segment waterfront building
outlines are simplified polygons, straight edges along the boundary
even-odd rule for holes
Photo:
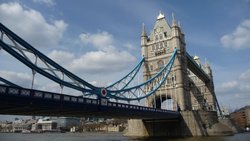
[[[61,129],[65,129],[69,130],[70,128],[79,126],[80,124],[80,118],[68,117],[54,117],[52,118],[51,119],[51,120],[57,123],[57,128]]]
[[[57,129],[57,123],[51,120],[49,119],[51,118],[41,118],[43,119],[39,119],[37,123],[33,124],[31,130],[34,131],[52,131]]]
[[[12,124],[13,123],[9,122],[5,121],[7,122],[1,122],[0,125],[0,132],[5,132],[3,133],[7,132],[5,133],[12,132],[13,129]]]
[[[26,120],[17,120],[13,121],[12,126],[12,132],[20,132],[28,130],[31,130],[32,126],[32,125],[36,123],[36,120],[30,119]]]
[[[229,118],[230,115],[229,110],[226,106],[222,106],[221,109],[222,115],[227,118]]]
[[[235,124],[239,126],[242,130],[246,130],[248,126],[249,128],[250,126],[250,106],[248,106],[250,105],[246,106],[237,110],[236,110],[230,114],[230,117]]]

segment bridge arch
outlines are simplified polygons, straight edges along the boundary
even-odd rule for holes
[[[172,110],[175,111],[177,110],[177,106],[178,102],[177,103],[177,98],[174,93],[174,89],[173,91],[172,89],[173,93],[169,92],[170,93],[166,93],[156,94],[150,97],[147,102],[149,107],[152,107],[158,109]]]

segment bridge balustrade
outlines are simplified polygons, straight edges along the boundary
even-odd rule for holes
[[[91,105],[100,107],[102,109],[106,107],[111,110],[115,110],[112,112],[119,111],[123,112],[127,111],[129,114],[129,110],[139,114],[136,116],[140,115],[139,113],[143,112],[149,113],[147,114],[151,115],[150,112],[153,112],[154,114],[159,113],[159,114],[164,113],[170,114],[177,115],[176,117],[178,117],[178,115],[176,111],[171,111],[163,109],[157,109],[150,107],[141,106],[137,105],[133,105],[124,103],[120,103],[112,102],[105,98],[94,99],[86,98],[81,97],[55,93],[51,92],[47,92],[38,90],[29,89],[13,87],[13,86],[0,85],[0,95],[5,96],[3,95],[9,96],[14,99],[25,98],[26,100],[26,98],[30,99],[32,104],[33,99],[34,100],[55,101],[62,103],[77,104],[77,105],[82,104],[82,108],[91,106]],[[79,108],[81,109],[81,105]]]

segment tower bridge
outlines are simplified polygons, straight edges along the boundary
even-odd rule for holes
[[[141,38],[141,46],[142,58],[132,71],[111,85],[104,87],[97,87],[84,80],[61,66],[46,56],[2,24],[0,22],[0,47],[5,51],[32,70],[32,84],[31,89],[21,87],[5,79],[0,75],[0,81],[5,84],[0,86],[0,99],[1,103],[0,110],[0,114],[42,115],[65,116],[97,116],[114,117],[130,119],[128,122],[128,131],[125,135],[132,136],[196,136],[219,135],[231,134],[232,130],[220,122],[218,118],[217,111],[220,115],[220,108],[214,90],[212,70],[208,62],[203,65],[200,61],[198,56],[191,57],[186,50],[185,36],[173,14],[171,25],[166,19],[163,13],[159,13],[152,31],[149,36],[143,23]],[[82,92],[82,95],[74,96],[63,94],[47,92],[33,89],[34,80],[37,73],[51,80],[61,86],[61,91],[65,87]],[[141,69],[144,82],[137,84],[132,83]],[[162,108],[164,102],[169,102],[169,98],[172,108],[167,110]],[[143,106],[132,104],[130,103],[135,101],[145,101]]]

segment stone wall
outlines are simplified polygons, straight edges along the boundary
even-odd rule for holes
[[[142,137],[155,136],[180,136],[179,132],[180,130],[180,122],[177,120],[173,121],[165,120],[137,120],[133,119],[128,121],[128,129],[126,133],[123,135],[128,136]]]
[[[218,121],[217,113],[214,111],[183,111],[185,112],[181,112],[182,116],[182,125],[181,129],[183,130],[182,133],[183,136],[205,136],[224,135],[231,135],[233,134],[232,129]]]
[[[182,111],[181,113],[182,117],[178,120],[129,120],[128,123],[128,129],[125,135],[128,136],[146,137],[149,136],[167,136],[171,137],[180,136],[205,136],[226,135],[231,135],[233,134],[232,129],[218,121],[217,113],[213,111],[214,112],[208,111]]]

